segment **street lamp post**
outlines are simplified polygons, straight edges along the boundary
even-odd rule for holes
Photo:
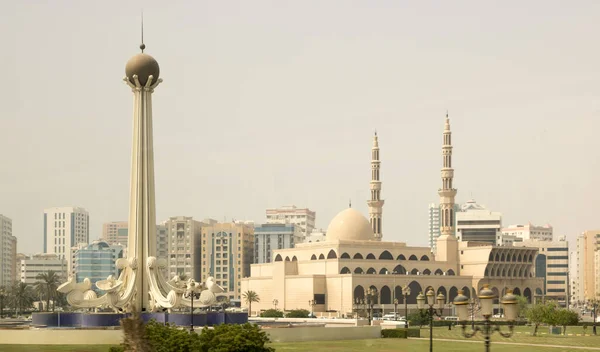
[[[277,310],[278,300],[276,299],[273,300],[274,309]]]
[[[476,329],[475,328],[474,322],[475,310],[480,308],[477,301],[473,299],[469,299],[468,303],[469,311],[471,319],[471,325],[472,329]]]
[[[514,323],[518,313],[517,299],[511,290],[507,290],[505,295],[501,301],[503,308],[505,319],[509,321],[509,332],[505,333],[500,330],[500,326],[491,322],[490,319],[493,312],[493,301],[496,298],[493,291],[489,289],[489,285],[485,284],[478,295],[482,314],[484,318],[483,328],[477,326],[470,332],[466,332],[466,322],[468,318],[468,311],[469,299],[465,296],[461,290],[453,302],[456,307],[457,314],[462,328],[463,337],[470,338],[474,336],[480,331],[484,337],[485,352],[490,352],[490,338],[493,333],[497,332],[503,337],[508,338],[513,335]]]
[[[398,299],[394,299],[393,304],[394,302],[394,321],[397,321],[398,320],[397,313]]]
[[[375,303],[375,301],[378,295],[376,290],[370,288],[367,292],[366,297],[366,301],[369,311],[369,316],[368,321],[369,319],[369,325],[371,325],[373,318],[373,307]]]
[[[596,327],[597,314],[600,301],[596,299],[595,299],[587,301],[589,306],[590,304],[591,308],[590,315],[592,316],[593,320],[592,327],[593,325],[593,334],[595,335],[597,334]]]
[[[417,298],[417,303],[418,307],[421,311],[425,310],[428,315],[430,331],[430,352],[434,351],[433,350],[433,320],[434,316],[442,317],[443,312],[443,308],[446,300],[445,296],[441,292],[436,298],[434,291],[430,287],[426,294],[420,293]],[[437,308],[436,305],[436,300],[437,302]]]
[[[190,332],[194,332],[193,316],[194,306],[193,308],[194,299],[198,299],[200,298],[200,294],[199,290],[197,286],[193,281],[192,279],[188,285],[187,289],[184,293],[184,298],[188,298],[191,300],[190,319]]]
[[[308,301],[310,308],[311,306],[311,317],[314,316],[314,306],[316,305],[316,301],[313,299],[314,300],[309,300],[309,303]]]
[[[407,300],[409,295],[410,297],[411,292],[410,288],[408,286],[404,286],[402,289],[402,293],[404,297],[405,311],[405,327],[407,330],[408,326],[408,317]]]

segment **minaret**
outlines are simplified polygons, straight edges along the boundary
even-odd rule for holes
[[[160,69],[156,60],[143,52],[145,48],[142,37],[141,52],[130,59],[126,65],[126,76],[123,80],[131,87],[134,98],[132,162],[131,167],[128,249],[128,259],[130,263],[135,262],[134,269],[127,267],[127,270],[137,270],[133,291],[134,298],[130,301],[137,311],[150,310],[149,301],[149,290],[150,282],[146,268],[148,257],[156,255],[155,179],[154,174],[152,108],[152,94],[154,90],[162,81],[159,77]]]
[[[372,154],[371,169],[372,179],[370,183],[371,198],[368,202],[369,209],[370,221],[374,235],[374,239],[381,242],[382,236],[382,209],[385,201],[380,199],[381,193],[380,168],[379,149],[377,132],[375,132],[373,140]]]
[[[452,167],[452,153],[451,134],[449,117],[447,112],[446,117],[443,135],[443,144],[442,148],[443,164],[441,171],[442,187],[438,192],[440,199],[440,229],[441,235],[445,235],[454,236],[454,226],[455,216],[454,212],[455,198],[457,190],[453,188],[453,183],[454,171]]]
[[[458,274],[458,242],[454,234],[455,211],[454,207],[457,190],[453,188],[453,181],[454,171],[452,167],[452,149],[450,123],[448,113],[446,113],[445,125],[443,135],[443,144],[442,148],[443,166],[441,170],[442,188],[437,191],[440,197],[440,231],[441,233],[436,242],[436,249],[435,260],[448,262],[454,264],[454,269]]]

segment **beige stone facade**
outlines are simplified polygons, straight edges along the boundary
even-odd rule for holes
[[[398,300],[400,313],[404,308],[404,299],[401,287],[408,286],[411,290],[407,303],[410,309],[416,308],[416,296],[430,286],[438,293],[443,293],[447,299],[447,307],[451,309],[450,303],[462,289],[469,296],[487,283],[499,294],[507,288],[511,288],[533,300],[535,291],[543,288],[543,281],[534,277],[534,259],[538,250],[534,248],[512,248],[496,247],[491,245],[462,243],[460,248],[451,241],[438,246],[438,250],[445,247],[447,260],[437,260],[428,247],[411,247],[399,242],[381,242],[373,240],[373,233],[368,220],[356,210],[350,208],[343,211],[333,219],[327,231],[327,242],[297,244],[296,248],[275,250],[273,262],[251,265],[251,276],[242,280],[242,292],[253,290],[260,296],[260,302],[252,304],[253,314],[262,310],[273,308],[273,301],[277,300],[279,309],[289,310],[302,308],[319,312],[334,311],[341,315],[350,316],[356,309],[356,299],[364,299],[366,289],[374,288],[378,294],[378,301],[374,308],[388,312],[394,310],[394,299]],[[308,302],[312,300],[317,301],[313,308]]]

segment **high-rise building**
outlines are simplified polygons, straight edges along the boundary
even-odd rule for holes
[[[544,284],[543,295],[548,298],[558,301],[559,304],[566,306],[568,302],[569,272],[569,248],[568,243],[564,237],[557,241],[535,240],[525,240],[521,242],[514,242],[513,247],[519,247],[538,248],[538,254],[535,258],[535,277],[545,279]]]
[[[572,278],[572,301],[577,305],[582,304],[585,300],[585,281],[584,283],[585,275],[585,238],[584,234],[580,234],[576,240],[576,248],[573,259],[575,262]]]
[[[577,275],[578,285],[581,289],[580,295],[582,299],[580,300],[587,300],[596,299],[599,293],[596,289],[599,280],[600,271],[597,270],[596,253],[600,247],[600,230],[589,230],[583,232],[578,238],[577,242],[578,270]]]
[[[40,274],[43,274],[53,270],[60,278],[61,282],[68,278],[68,261],[63,258],[59,258],[57,254],[36,254],[22,259],[21,258],[19,269],[20,267],[20,281],[27,284],[33,284],[39,281],[36,277]]]
[[[293,248],[297,243],[301,243],[302,237],[299,227],[293,224],[263,224],[254,227],[254,258],[253,263],[268,263],[272,261],[272,250],[287,248]]]
[[[441,235],[440,226],[440,204],[430,203],[428,209],[428,213],[429,241],[429,246],[432,252],[436,252],[436,248],[437,238]],[[460,211],[460,205],[456,204],[454,206],[454,212],[456,213]],[[453,229],[453,235],[456,235],[455,226]]]
[[[298,208],[294,205],[289,206],[283,206],[279,208],[266,210],[266,215],[267,223],[291,223],[299,226],[304,237],[311,233],[315,226],[316,213],[307,208]]]
[[[72,267],[77,282],[82,282],[85,277],[91,280],[93,290],[98,291],[97,287],[94,284],[98,281],[107,279],[108,275],[113,275],[116,279],[119,274],[119,270],[116,265],[116,260],[123,257],[123,246],[119,245],[109,245],[106,241],[97,240],[88,245],[80,244],[75,248],[73,248]]]
[[[12,220],[4,215],[0,214],[0,286],[9,286],[15,280],[16,272],[16,253],[17,241],[16,237],[12,235]]]
[[[461,206],[461,211],[456,213],[456,235],[459,241],[465,242],[470,241],[483,242],[496,245],[503,245],[501,229],[502,227],[502,214],[498,212],[493,212],[472,200],[470,200]]]
[[[254,248],[254,225],[251,223],[246,223],[238,221],[229,223],[218,223],[214,220],[206,222],[202,229],[202,236],[198,244],[201,249],[202,256],[200,264],[196,264],[195,269],[200,271],[202,282],[205,282],[208,276],[213,276],[217,284],[223,287],[223,288],[230,299],[240,299],[241,293],[241,288],[240,283],[242,278],[250,276],[250,266],[253,262]]]
[[[525,241],[526,240],[553,241],[553,227],[548,224],[541,226],[536,226],[529,223],[525,225],[520,224],[512,225],[502,229],[501,231],[503,235],[508,235],[515,236]]]
[[[382,209],[385,201],[381,199],[381,193],[382,183],[380,179],[380,170],[381,166],[377,132],[375,132],[372,149],[371,158],[371,176],[370,189],[371,197],[368,202],[370,222],[376,240],[381,241],[382,237]]]
[[[70,249],[79,245],[89,243],[89,214],[84,208],[76,207],[58,207],[54,208],[49,208],[44,210],[44,253],[55,254],[60,258],[66,259],[70,262]],[[72,268],[72,263],[69,263],[70,271]]]
[[[109,222],[103,224],[102,234],[101,238],[105,241],[110,244],[119,244],[127,247],[128,235],[127,229],[128,227],[128,221],[120,221],[118,222]]]
[[[195,220],[192,217],[178,216],[176,217],[170,217],[164,224],[167,232],[168,250],[168,267],[169,277],[173,277],[177,275],[187,278],[192,278],[199,282],[201,277],[199,264],[201,248],[199,244],[203,223]]]
[[[30,258],[28,256],[22,253],[17,253],[17,254],[15,258],[15,265],[16,271],[14,281],[20,281],[21,279],[21,260],[28,258]]]

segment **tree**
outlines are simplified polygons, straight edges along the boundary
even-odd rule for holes
[[[516,296],[517,298],[518,312],[518,318],[523,318],[527,317],[527,312],[529,308],[529,304],[527,298],[523,296]]]
[[[420,328],[424,325],[426,325],[429,323],[429,319],[428,312],[424,310],[419,310],[416,312],[412,313],[408,315],[407,319],[411,326],[416,326],[417,324]]]
[[[11,300],[15,311],[15,316],[17,313],[17,309],[19,314],[23,313],[23,308],[31,308],[34,300],[34,294],[32,288],[28,285],[20,281],[16,281],[10,288],[10,302]]]
[[[4,287],[0,287],[0,319],[4,318],[3,317],[3,314],[4,306],[7,296],[8,298],[8,293]]]
[[[242,296],[247,304],[249,305],[248,314],[250,317],[252,312],[251,308],[251,304],[254,302],[258,303],[259,301],[260,303],[260,299],[258,295],[255,291],[249,290],[245,292],[244,292]]]
[[[283,312],[279,310],[273,309],[269,309],[265,311],[264,310],[261,314],[260,312],[260,317],[271,318],[283,318],[284,316]]]
[[[54,297],[57,289],[60,284],[60,277],[53,271],[51,270],[44,273],[41,273],[36,276],[37,281],[35,285],[35,289],[40,293],[46,298],[46,311],[50,311],[50,302]],[[54,303],[52,309],[54,312]]]
[[[310,313],[308,310],[304,309],[296,309],[290,311],[286,314],[286,318],[308,318]]]
[[[572,311],[568,309],[561,309],[556,311],[555,315],[554,320],[555,325],[562,326],[563,328],[563,334],[567,335],[566,334],[566,327],[570,325],[578,325],[580,318],[577,312]]]
[[[533,336],[536,336],[538,329],[539,325],[545,322],[545,305],[539,303],[528,309],[526,315],[530,322],[530,323],[534,325],[534,329]]]

